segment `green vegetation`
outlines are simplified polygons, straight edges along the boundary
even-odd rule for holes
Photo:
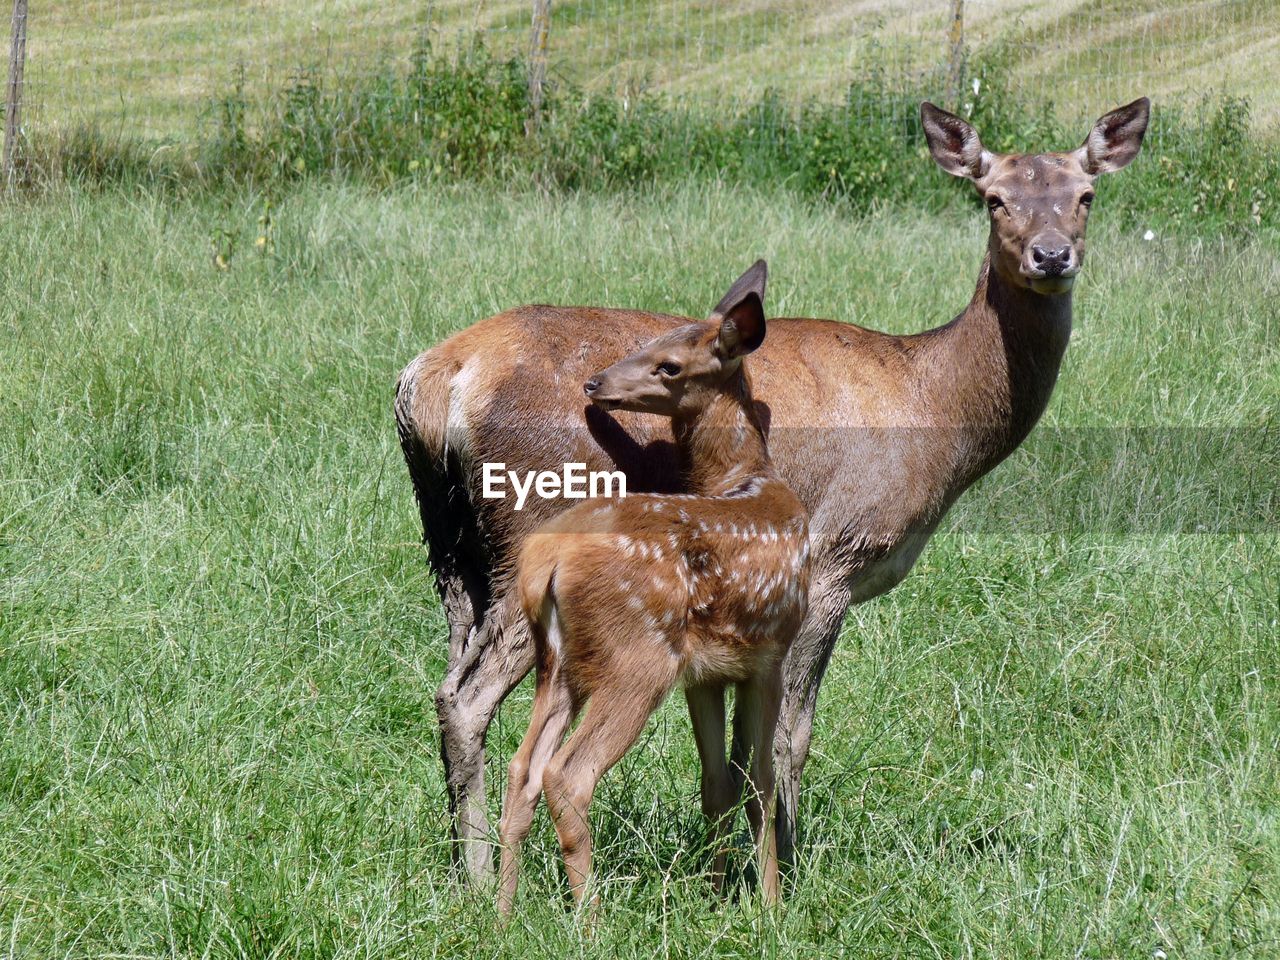
[[[251,184],[273,192],[292,180],[334,176],[379,184],[410,180],[437,186],[454,181],[523,182],[558,191],[645,189],[692,180],[789,189],[802,197],[857,211],[911,205],[935,211],[975,198],[971,189],[938,176],[928,161],[918,119],[918,94],[875,74],[849,87],[841,103],[813,101],[797,106],[772,93],[734,111],[709,112],[652,96],[593,94],[564,81],[551,84],[536,136],[525,133],[531,112],[522,61],[494,59],[481,45],[467,48],[454,57],[437,56],[424,41],[404,70],[389,64],[383,71],[348,82],[335,81],[319,70],[298,75],[257,123],[242,82],[211,108],[207,133],[197,144],[158,152],[136,138],[113,139],[86,129],[32,147],[36,179],[203,187]],[[1190,110],[1167,105],[1157,110],[1145,152],[1133,170],[1103,188],[1113,217],[1162,229],[1188,223],[1200,231],[1250,232],[1279,218],[1280,151],[1254,131],[1249,101],[1231,98],[1205,101]],[[1007,50],[970,64],[974,92],[959,109],[971,118],[992,150],[1068,149],[1082,142],[1091,122],[1063,122],[1051,101],[1030,101],[1016,94]]]
[[[693,748],[678,700],[658,714],[643,745],[605,779],[596,809],[605,910],[592,940],[573,922],[545,814],[535,824],[516,924],[498,935],[488,900],[451,884],[432,698],[446,647],[389,409],[395,372],[419,350],[478,318],[522,301],[614,304],[701,314],[745,263],[769,256],[771,313],[838,317],[901,332],[945,321],[970,295],[983,241],[980,213],[884,206],[864,216],[808,201],[772,178],[670,183],[655,175],[645,191],[550,193],[478,186],[433,175],[335,178],[295,174],[211,190],[54,184],[22,205],[0,206],[0,369],[0,841],[0,952],[17,957],[699,956],[770,955],[1081,957],[1271,957],[1280,938],[1280,670],[1275,398],[1280,394],[1280,259],[1270,222],[1229,240],[1195,235],[1196,220],[1144,242],[1137,200],[1166,174],[1155,155],[1103,186],[1077,300],[1078,326],[1053,403],[1027,447],[969,495],[975,504],[1008,504],[1008,515],[959,512],[900,589],[852,612],[823,693],[805,804],[805,854],[788,904],[765,915],[748,895],[720,905],[705,890]],[[1238,430],[1251,452],[1217,464],[1226,491],[1261,491],[1256,510],[1226,517],[1184,491],[1198,465],[1181,455],[1071,464],[1074,429]],[[528,713],[528,683],[511,699],[491,740],[491,808]],[[1096,475],[1108,472],[1148,496],[1137,528],[1097,511]],[[940,192],[947,180],[916,155],[910,176]],[[1028,506],[1044,500],[1062,521],[1039,523]]]
[[[931,165],[915,115],[921,91],[944,89],[945,5],[597,0],[555,4],[551,75],[540,130],[527,136],[527,3],[507,0],[331,5],[178,1],[124,20],[111,5],[70,0],[32,16],[26,194],[0,204],[0,718],[0,955],[7,957],[730,956],[1268,957],[1280,942],[1280,446],[1280,150],[1276,149],[1275,4],[993,0],[970,6],[961,102],[992,149],[1063,149],[1081,142],[1093,115],[1144,92],[1157,101],[1146,150],[1124,174],[1101,179],[1073,343],[1051,409],[1024,449],[963,498],[905,585],[851,612],[823,694],[804,808],[804,857],[785,907],[765,914],[747,892],[719,904],[706,891],[694,752],[679,702],[659,713],[644,744],[604,781],[596,810],[605,911],[592,939],[574,922],[546,815],[535,826],[516,924],[498,935],[489,898],[452,882],[432,694],[444,668],[444,630],[389,412],[394,374],[418,351],[477,319],[519,302],[608,303],[700,315],[755,256],[771,259],[771,314],[831,316],[897,332],[945,322],[970,296],[984,237],[970,190]],[[528,715],[527,682],[505,708],[491,740],[490,806]]]
[[[162,5],[114,4],[93,0],[62,0],[31,11],[29,82],[33,126],[68,131],[87,121],[109,132],[189,140],[198,127],[203,107],[226,87],[236,64],[244,63],[250,102],[256,105],[284,86],[293,72],[323,64],[330,77],[365,75],[387,60],[406,63],[424,29],[438,49],[451,50],[479,31],[500,59],[529,50],[529,0],[432,0],[426,4],[372,0],[284,0],[247,6],[239,0],[172,0]],[[950,0],[555,0],[550,45],[553,73],[596,94],[642,91],[741,105],[776,90],[787,100],[839,101],[849,83],[878,64],[892,75],[932,80],[947,67]],[[1268,127],[1280,120],[1280,53],[1272,39],[1280,32],[1280,4],[1264,0],[983,0],[965,6],[966,46],[981,60],[996,46],[1012,52],[1015,87],[1034,99],[1051,98],[1074,121],[1146,93],[1159,104],[1186,103],[1207,91],[1249,98]]]

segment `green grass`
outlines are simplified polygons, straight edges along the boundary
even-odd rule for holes
[[[439,47],[450,47],[477,31],[502,55],[528,52],[530,6],[523,0],[438,0],[429,4],[302,0],[250,6],[231,0],[185,0],[142,8],[90,0],[68,0],[31,12],[27,115],[31,131],[64,130],[94,120],[109,134],[186,137],[203,124],[207,105],[230,89],[237,65],[243,64],[251,102],[262,103],[300,69],[317,67],[345,76],[378,73],[388,59],[406,61],[424,27]],[[790,98],[839,99],[851,81],[875,74],[912,78],[920,90],[937,90],[947,68],[950,1],[742,0],[690,3],[679,0],[580,0],[554,4],[550,48],[553,72],[596,92],[647,89],[708,102],[748,102],[773,89]],[[1206,91],[1251,98],[1262,121],[1272,128],[1280,115],[1280,89],[1270,80],[1280,68],[1280,7],[1268,0],[1141,0],[986,0],[966,6],[966,42],[972,53],[982,56],[998,46],[1009,49],[1019,90],[1033,100],[1053,99],[1068,119],[1079,122],[1144,93],[1164,103],[1192,104]]]
[[[805,854],[788,904],[764,915],[749,896],[721,905],[707,896],[699,847],[695,756],[679,702],[662,710],[638,749],[604,781],[596,810],[605,911],[591,943],[572,920],[546,815],[535,824],[517,923],[497,935],[489,903],[449,881],[444,797],[432,703],[446,645],[389,411],[394,375],[418,350],[486,314],[525,301],[627,305],[702,315],[754,256],[770,257],[772,314],[834,316],[901,332],[947,320],[970,296],[982,244],[981,216],[898,210],[857,219],[777,193],[698,185],[634,195],[554,197],[410,184],[391,192],[313,182],[276,197],[264,252],[256,252],[263,198],[52,189],[28,205],[0,207],[0,705],[0,954],[13,957],[648,956],[809,955],[964,957],[1270,957],[1280,943],[1280,671],[1275,398],[1280,395],[1280,257],[1271,231],[1231,244],[1175,234],[1142,241],[1142,227],[1109,220],[1103,189],[1077,302],[1078,326],[1052,406],[1028,446],[971,495],[974,504],[1051,502],[1053,523],[957,520],[937,536],[906,584],[851,614],[824,688],[804,808]],[[1208,439],[1239,428],[1248,454],[1216,465],[1225,489],[1257,501],[1233,519],[1180,492],[1199,465],[1182,455],[1067,466],[1058,448],[1075,429],[1162,428]],[[491,743],[491,803],[528,711],[527,683],[505,707]],[[1123,507],[1127,486],[1163,495],[1134,529],[1098,506],[1097,470]]]

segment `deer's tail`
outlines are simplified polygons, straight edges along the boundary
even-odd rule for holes
[[[555,581],[559,558],[554,548],[556,537],[535,533],[527,541],[521,553],[517,569],[517,588],[520,606],[531,627],[540,659],[550,654],[553,660],[560,657],[564,632],[555,591]]]

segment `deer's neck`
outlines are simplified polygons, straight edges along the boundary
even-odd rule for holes
[[[959,447],[961,462],[957,464],[966,480],[972,480],[999,462],[1023,441],[1045,409],[1054,387],[1071,330],[1071,293],[1043,296],[1013,284],[993,268],[988,257],[982,264],[974,296],[965,311],[933,340],[935,351],[929,368],[935,402],[944,411],[944,420],[964,431],[965,440]]]
[[[722,496],[755,479],[775,477],[775,471],[769,456],[762,428],[756,416],[748,382],[744,371],[740,370],[707,407],[695,416],[674,419],[673,428],[682,468],[691,492],[704,496]]]

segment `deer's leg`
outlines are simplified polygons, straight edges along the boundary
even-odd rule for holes
[[[796,845],[796,818],[799,801],[802,772],[809,756],[812,727],[819,688],[838,637],[849,602],[848,578],[838,575],[824,579],[815,578],[810,594],[807,615],[783,665],[782,700],[774,747],[774,760],[779,789],[779,802],[776,819],[777,847],[781,864],[794,866]]]
[[[772,747],[782,698],[782,664],[772,664],[754,678],[739,685],[735,721],[750,750],[747,813],[756,847],[757,870],[762,893],[766,902],[776,902],[779,895],[777,848],[774,820],[776,805],[776,788]]]
[[[571,694],[559,675],[558,665],[554,664],[548,669],[540,669],[528,731],[510,764],[506,796],[500,825],[501,861],[499,876],[498,913],[503,920],[510,915],[518,883],[520,848],[530,829],[542,788],[543,774],[547,763],[560,745],[574,714]]]
[[[733,822],[732,812],[740,798],[741,778],[735,778],[726,760],[724,686],[690,686],[685,693],[701,765],[701,794],[702,810],[708,822],[708,844],[713,853],[712,880],[717,893],[722,892],[727,858],[726,839]]]
[[[436,581],[449,630],[448,653],[448,662],[452,664],[459,661],[475,629],[478,611],[482,606],[476,591],[469,589],[467,577],[452,567],[445,569],[436,568]]]
[[[674,685],[676,671],[672,668],[639,676],[627,677],[593,691],[582,721],[559,752],[554,755],[544,771],[543,782],[546,799],[558,836],[575,902],[581,905],[591,876],[592,843],[589,810],[597,784],[606,772],[621,759],[638,738],[646,721]]]
[[[533,661],[532,646],[523,617],[515,616],[511,603],[495,603],[450,666],[435,698],[441,733],[441,750],[453,823],[456,862],[472,881],[487,881],[491,875],[490,831],[484,787],[485,738],[491,721],[503,699],[531,668]]]
[[[435,695],[437,716],[441,734],[440,751],[448,790],[453,844],[451,851],[455,867],[470,874],[465,839],[472,834],[471,824],[474,814],[463,816],[467,812],[466,785],[474,779],[468,767],[465,745],[473,739],[466,730],[466,717],[459,714],[458,703],[459,669],[478,636],[476,607],[461,573],[451,568],[447,570],[436,569],[437,583],[449,629],[448,654],[448,669]],[[477,812],[483,818],[483,809]]]

